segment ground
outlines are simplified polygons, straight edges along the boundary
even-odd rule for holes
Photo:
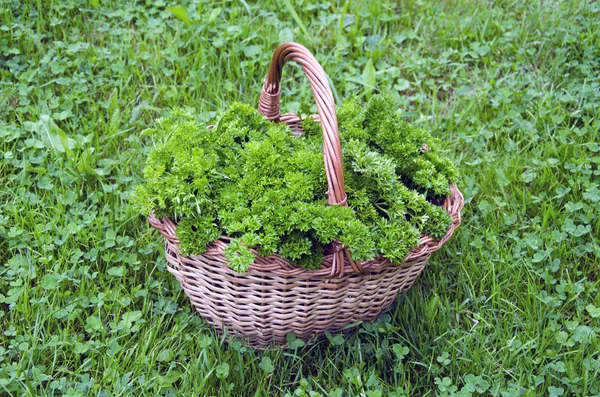
[[[145,395],[368,396],[397,395],[589,396],[600,394],[600,250],[597,243],[600,230],[600,3],[589,1],[330,1],[195,1],[181,6],[163,1],[0,1],[0,395]],[[442,250],[434,254],[420,279],[386,314],[346,336],[334,335],[310,348],[256,352],[238,343],[226,344],[193,311],[174,278],[165,269],[161,238],[129,204],[132,188],[138,181],[148,146],[140,132],[175,105],[193,108],[204,121],[233,101],[256,104],[269,59],[278,42],[299,41],[315,53],[332,80],[337,101],[353,94],[365,99],[377,91],[393,95],[404,118],[440,138],[463,175],[458,183],[466,198],[462,227]],[[298,67],[284,69],[283,109],[307,113],[313,110],[311,92]]]

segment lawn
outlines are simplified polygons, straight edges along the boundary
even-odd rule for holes
[[[363,396],[482,395],[501,396],[600,396],[600,36],[600,4],[592,1],[330,1],[194,1],[177,8],[163,0],[128,2],[97,0],[84,1],[0,0],[0,395],[123,396],[136,395]],[[407,120],[439,137],[462,174],[458,184],[465,195],[464,222],[451,241],[433,256],[418,282],[375,322],[360,325],[357,332],[332,336],[308,348],[257,352],[238,342],[227,344],[194,312],[173,276],[166,271],[161,238],[129,203],[133,188],[138,182],[149,145],[140,132],[175,107],[190,107],[205,121],[236,100],[256,105],[271,54],[280,42],[298,41],[315,53],[332,80],[337,102],[353,94],[365,99],[377,92],[391,94]],[[284,70],[282,101],[287,111],[314,112],[312,93],[298,66]]]

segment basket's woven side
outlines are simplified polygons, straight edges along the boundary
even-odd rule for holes
[[[220,331],[227,331],[244,339],[252,346],[260,349],[275,345],[285,345],[287,333],[292,332],[298,337],[305,340],[321,335],[327,330],[334,332],[349,324],[373,319],[394,302],[398,292],[403,292],[411,286],[423,269],[429,254],[399,266],[380,267],[376,270],[367,274],[348,273],[339,278],[323,280],[313,280],[298,276],[281,276],[269,272],[253,271],[241,276],[228,267],[222,255],[217,257],[202,255],[190,257],[181,256],[177,245],[167,240],[166,251],[170,271],[176,277],[199,314]]]
[[[327,256],[323,267],[314,273],[294,266],[280,256],[258,257],[247,274],[238,274],[228,266],[223,250],[228,244],[229,238],[224,237],[208,246],[204,254],[185,257],[179,252],[179,242],[175,234],[176,224],[170,219],[149,218],[151,225],[159,230],[165,238],[165,250],[170,272],[174,274],[199,314],[221,331],[226,330],[247,340],[250,345],[260,349],[273,345],[284,345],[287,333],[292,332],[304,340],[323,334],[325,330],[336,331],[349,324],[371,320],[393,303],[398,293],[407,290],[421,273],[431,253],[440,248],[460,224],[460,212],[465,201],[455,185],[451,185],[451,194],[444,203],[444,207],[451,215],[453,222],[445,237],[439,241],[427,236],[422,236],[419,246],[412,251],[402,265],[396,266],[381,258],[363,263],[365,274],[356,273],[349,263],[345,263],[343,276],[330,278],[328,264],[333,260]]]

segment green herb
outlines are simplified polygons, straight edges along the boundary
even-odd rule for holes
[[[349,206],[328,206],[326,199],[327,184],[324,171],[320,125],[310,118],[304,122],[306,137],[293,137],[286,125],[269,122],[252,107],[242,104],[233,104],[220,116],[212,129],[208,129],[185,111],[175,110],[171,117],[157,120],[156,127],[144,132],[153,138],[154,145],[144,170],[145,183],[135,189],[134,202],[143,213],[174,218],[178,223],[177,233],[183,255],[203,253],[207,245],[224,233],[234,239],[224,253],[231,267],[243,273],[254,260],[252,249],[265,256],[276,253],[303,268],[314,270],[321,266],[324,253],[323,247],[336,241],[348,247],[354,259],[364,261],[380,255],[400,264],[423,233],[439,238],[445,234],[451,223],[448,213],[440,207],[429,202],[426,197],[440,198],[448,194],[448,183],[458,175],[451,163],[437,152],[437,143],[427,132],[413,127],[400,119],[391,100],[383,96],[373,96],[364,107],[355,99],[347,100],[340,109],[340,134],[343,145],[343,158]],[[425,144],[430,148],[425,154],[421,149]]]

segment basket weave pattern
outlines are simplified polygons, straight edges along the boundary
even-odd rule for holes
[[[398,293],[407,290],[421,273],[431,253],[441,247],[451,236],[460,223],[460,212],[464,203],[463,196],[455,185],[450,185],[451,193],[442,206],[451,214],[452,224],[445,237],[438,241],[428,236],[422,236],[417,247],[413,249],[403,264],[396,266],[383,257],[360,263],[353,260],[347,249],[336,243],[327,248],[323,264],[318,271],[309,271],[295,266],[277,254],[267,257],[258,257],[245,274],[238,274],[229,267],[223,251],[231,239],[225,236],[208,245],[206,251],[200,255],[181,256],[179,242],[175,234],[176,222],[167,218],[149,217],[149,221],[165,238],[165,252],[169,270],[177,279],[199,314],[219,330],[239,335],[255,348],[263,349],[272,345],[285,345],[287,334],[291,332],[305,340],[321,335],[327,330],[334,332],[347,325],[372,319],[393,303]],[[293,60],[302,66],[312,88],[319,113],[315,118],[322,125],[324,142],[324,163],[328,184],[328,204],[333,205],[347,205],[344,185],[341,149],[333,96],[325,73],[314,57],[307,49],[296,43],[283,43],[275,52],[262,90],[259,109],[269,120],[287,123],[296,134],[301,134],[301,118],[294,114],[281,115],[279,110],[281,69],[286,62]]]

